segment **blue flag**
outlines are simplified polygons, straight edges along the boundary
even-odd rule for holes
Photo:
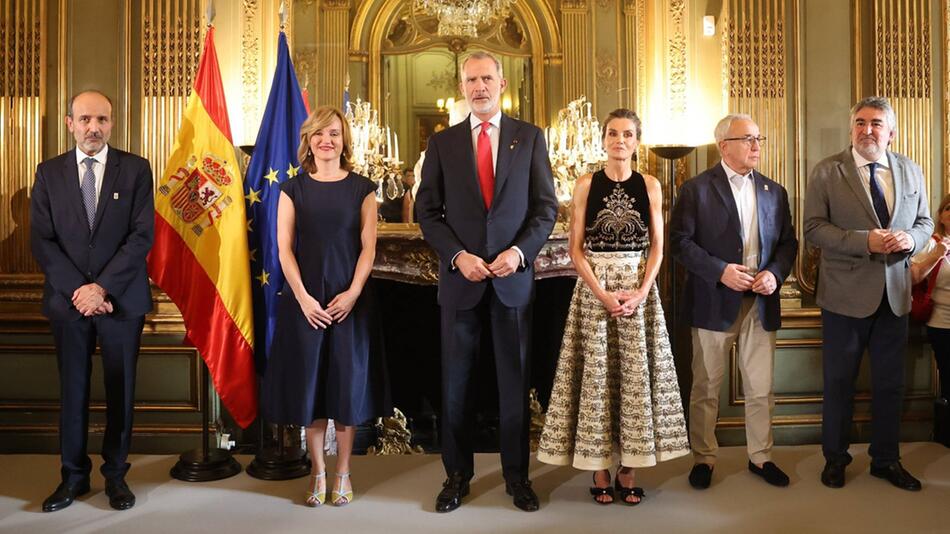
[[[255,330],[255,362],[258,373],[263,373],[276,325],[278,291],[283,290],[284,279],[279,261],[277,241],[277,207],[280,194],[280,184],[293,177],[306,172],[301,170],[297,155],[300,127],[308,116],[290,56],[284,31],[279,33],[277,64],[271,88],[245,181],[248,223],[248,240],[250,249]]]

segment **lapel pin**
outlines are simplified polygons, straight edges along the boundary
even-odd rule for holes
[[[769,191],[769,187],[768,184],[764,184],[764,189],[765,191]]]
[[[118,200],[119,199],[119,195],[118,192],[114,192],[113,194],[113,198],[114,200]]]
[[[509,147],[509,151],[510,150],[514,149],[515,145],[519,144],[518,143],[518,139],[514,139]]]

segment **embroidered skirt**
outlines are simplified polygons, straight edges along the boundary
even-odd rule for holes
[[[539,461],[557,465],[571,465],[584,471],[610,468],[614,451],[619,453],[621,465],[629,467],[644,467],[688,454],[690,450],[679,388],[663,312],[657,287],[653,285],[647,298],[630,317],[612,318],[584,281],[578,277],[567,319],[552,392],[538,451]],[[587,258],[600,284],[608,291],[637,290],[644,273],[647,255],[643,252],[588,252]]]

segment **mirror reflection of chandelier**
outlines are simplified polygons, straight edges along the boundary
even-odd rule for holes
[[[509,9],[516,0],[415,0],[415,8],[434,17],[438,20],[437,35],[442,36],[457,36],[474,38],[478,36],[477,27],[488,24],[497,19],[503,19],[508,15]]]
[[[583,96],[569,103],[567,107],[559,111],[557,122],[545,132],[551,165],[555,180],[556,193],[559,201],[566,201],[571,198],[576,179],[585,174],[593,172],[603,167],[607,159],[607,154],[603,147],[600,123],[591,113],[592,104]]]
[[[402,196],[405,191],[400,169],[402,164],[399,155],[398,136],[388,126],[384,128],[379,125],[377,110],[373,110],[369,102],[363,102],[359,99],[354,103],[348,101],[345,116],[350,125],[352,138],[353,165],[354,171],[367,177],[377,183],[376,198],[380,203],[386,199],[393,200]]]

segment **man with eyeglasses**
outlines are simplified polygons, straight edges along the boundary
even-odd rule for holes
[[[792,224],[786,188],[756,171],[765,139],[750,116],[743,114],[729,114],[714,129],[722,161],[683,184],[671,216],[670,233],[672,255],[687,270],[683,311],[691,326],[693,380],[689,405],[689,435],[695,463],[688,480],[695,489],[709,488],[719,448],[715,434],[721,386],[732,346],[737,343],[737,360],[742,376],[749,471],[775,486],[788,486],[789,477],[772,461],[773,362],[777,331],[781,325],[779,289],[791,270],[797,251],[797,240]]]
[[[911,305],[911,280],[910,257],[928,242],[934,226],[929,215],[927,193],[920,167],[905,156],[886,150],[896,132],[896,116],[887,98],[871,97],[859,101],[850,111],[851,147],[818,163],[810,175],[805,200],[804,223],[805,239],[821,251],[816,302],[822,308],[824,393],[823,398],[822,443],[826,464],[820,478],[827,487],[840,488],[845,484],[845,468],[851,461],[849,449],[856,379],[863,354],[868,351],[871,369],[871,474],[906,490],[919,491],[922,484],[900,465],[899,442],[909,313]]]

